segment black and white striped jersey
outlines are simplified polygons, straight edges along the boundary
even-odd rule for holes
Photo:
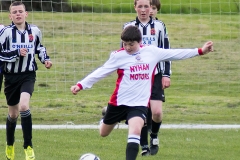
[[[5,62],[14,62],[19,58],[20,54],[19,49],[11,51],[6,51],[6,50],[4,51],[2,46],[0,42],[0,73],[2,73],[1,67],[2,68]],[[0,33],[1,31],[4,27],[4,25],[0,25]]]
[[[142,44],[145,45],[154,45],[160,48],[169,49],[170,47],[170,45],[167,30],[165,25],[162,21],[158,20],[153,20],[151,17],[150,20],[147,24],[143,24],[139,21],[138,17],[135,18],[137,19],[126,23],[123,25],[123,29],[130,25],[137,26],[140,30],[142,34]],[[161,73],[166,77],[170,77],[171,73],[171,62],[169,61],[165,61],[167,62],[160,62],[157,64],[157,68],[155,74]]]
[[[50,60],[49,56],[48,56],[45,48],[41,43],[42,38],[42,34],[38,27],[34,25],[31,25],[26,22],[25,26],[26,26],[25,30],[21,31],[17,29],[17,28],[13,23],[10,25],[3,28],[0,33],[0,42],[4,51],[11,51],[22,48],[27,48],[28,50],[28,54],[24,57],[20,56],[15,62],[5,62],[5,64],[3,70],[4,73],[15,73],[30,72],[35,71],[39,68],[37,68],[37,64],[35,60],[35,54],[37,54],[40,61],[44,64],[46,60]]]

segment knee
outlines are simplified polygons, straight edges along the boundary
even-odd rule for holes
[[[162,116],[162,112],[159,110],[152,113],[153,118],[154,117],[161,118]]]
[[[29,109],[29,107],[28,106],[24,104],[21,104],[19,105],[20,111],[25,111]]]
[[[18,113],[9,113],[9,117],[8,118],[12,119],[10,120],[15,120],[16,118],[16,121],[18,117]]]
[[[105,137],[109,135],[110,134],[105,133],[100,130],[99,134],[100,134],[101,137]]]
[[[19,115],[8,115],[7,119],[12,123],[13,123],[17,122],[18,116]]]
[[[153,121],[157,122],[161,122],[162,120],[162,116],[163,118],[162,113],[163,112],[155,112],[154,114],[153,112],[152,119]]]
[[[102,127],[102,125],[100,125],[99,132],[99,133],[101,137],[105,137],[109,135],[109,133],[105,131]]]

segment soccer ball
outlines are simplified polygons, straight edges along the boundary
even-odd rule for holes
[[[79,160],[100,160],[100,158],[94,154],[90,153],[85,153],[87,154],[84,154],[81,156]]]

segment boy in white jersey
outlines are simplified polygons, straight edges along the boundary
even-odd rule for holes
[[[123,44],[123,48],[117,51],[113,52],[103,66],[99,68],[80,81],[78,81],[76,85],[71,86],[70,90],[75,95],[81,90],[91,88],[93,84],[114,72],[116,70],[118,74],[118,78],[116,82],[116,87],[109,101],[107,111],[99,130],[101,136],[104,137],[109,135],[119,121],[126,120],[126,122],[129,126],[128,133],[128,137],[126,151],[126,160],[135,160],[138,154],[140,141],[141,130],[146,121],[148,103],[151,92],[152,82],[156,65],[159,61],[174,60],[178,60],[185,59],[205,54],[213,50],[213,43],[210,41],[204,44],[202,48],[188,49],[162,49],[152,45],[150,46],[141,46],[142,39],[142,35],[139,29],[134,26],[128,26],[122,31],[121,37]]]
[[[159,62],[156,67],[155,75],[150,100],[147,119],[147,125],[143,127],[141,134],[140,142],[142,150],[142,156],[153,155],[157,154],[159,148],[159,144],[158,133],[160,129],[162,122],[162,116],[163,114],[162,109],[162,105],[165,100],[165,96],[164,89],[170,87],[171,63],[170,61],[165,61],[163,62]],[[134,7],[137,14],[136,20],[134,20],[124,24],[123,28],[124,28],[130,25],[134,25],[138,27],[141,31],[143,40],[142,41],[143,44],[154,45],[160,48],[168,49],[170,48],[170,44],[166,27],[163,21],[157,20],[156,19],[157,10],[161,9],[160,8],[160,4],[159,0],[134,0]],[[150,148],[148,145],[148,130],[150,133]]]

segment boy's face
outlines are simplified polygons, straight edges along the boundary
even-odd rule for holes
[[[136,41],[123,41],[122,44],[123,42],[123,47],[128,54],[133,54],[137,52],[139,50],[141,42],[140,43]]]
[[[25,21],[25,20],[28,15],[28,14],[25,10],[24,6],[22,5],[18,5],[20,6],[13,6],[10,8],[10,12],[9,17],[13,22],[15,25],[20,25],[26,22]]]
[[[157,7],[155,5],[151,5],[153,6],[150,8],[150,16],[155,19],[158,12]]]
[[[138,0],[136,3],[135,7],[135,11],[137,12],[138,17],[140,21],[144,21],[148,19],[150,15],[150,8],[151,8],[150,4],[150,0]]]

